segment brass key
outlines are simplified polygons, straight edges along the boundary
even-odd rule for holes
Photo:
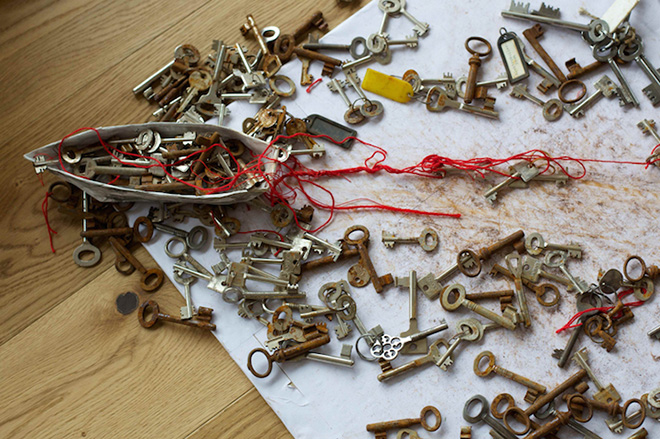
[[[465,43],[465,46],[468,52],[472,55],[469,60],[470,69],[469,70],[468,77],[464,94],[464,100],[467,104],[471,103],[474,98],[476,88],[477,76],[479,68],[482,62],[480,58],[486,58],[492,53],[492,48],[489,42],[485,39],[481,37],[476,37],[474,36],[467,39]],[[486,46],[486,51],[480,52],[470,47],[469,44],[473,41],[480,42]]]
[[[485,377],[492,373],[494,373],[514,381],[525,386],[528,390],[524,398],[527,402],[532,403],[542,394],[548,391],[546,387],[518,374],[505,369],[495,364],[495,358],[493,353],[489,351],[483,351],[474,360],[473,368],[476,375],[480,377]],[[488,359],[487,367],[483,370],[479,369],[480,364],[484,358]]]
[[[278,56],[272,54],[269,49],[263,38],[260,30],[251,14],[247,16],[247,22],[241,26],[240,31],[245,37],[251,29],[263,54],[262,69],[267,77],[269,78],[276,74],[280,69],[282,65],[282,62]]]
[[[370,259],[367,247],[370,235],[369,231],[365,226],[355,225],[347,229],[344,236],[344,240],[347,244],[357,246],[360,256],[360,262],[349,270],[349,283],[354,286],[358,287],[366,285],[370,279],[374,286],[375,290],[379,293],[383,292],[384,287],[394,282],[392,275],[389,273],[379,277]],[[362,236],[357,239],[351,239],[350,235],[357,231],[362,232]]]

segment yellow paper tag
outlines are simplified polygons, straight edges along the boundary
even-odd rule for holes
[[[367,69],[364,79],[362,82],[362,88],[365,90],[395,101],[398,102],[405,103],[410,101],[413,95],[413,89],[411,84],[403,80],[379,72],[371,69]]]

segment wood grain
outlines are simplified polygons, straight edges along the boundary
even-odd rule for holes
[[[290,437],[288,431],[212,335],[177,325],[163,325],[154,331],[139,327],[135,313],[124,317],[115,310],[115,296],[126,289],[138,289],[139,275],[121,276],[112,267],[114,257],[108,247],[103,245],[104,259],[96,268],[82,269],[74,264],[70,254],[80,243],[78,222],[60,213],[51,201],[49,221],[58,234],[54,238],[57,254],[50,253],[41,207],[46,188],[53,178],[46,175],[43,188],[23,154],[85,126],[100,126],[145,122],[154,108],[131,93],[131,88],[171,58],[174,48],[181,43],[193,43],[204,53],[209,52],[213,38],[255,47],[254,39],[242,37],[238,29],[250,12],[261,26],[278,25],[285,34],[297,28],[299,18],[321,8],[332,29],[367,1],[342,9],[333,2],[321,5],[310,0],[246,1],[181,1],[112,2],[69,0],[39,0],[24,2],[12,0],[0,3],[0,42],[3,46],[0,85],[3,101],[0,111],[4,173],[0,174],[1,192],[0,285],[0,437],[183,437],[202,438],[221,437]],[[153,295],[165,311],[175,313],[184,300],[169,283]],[[154,264],[149,255],[141,248],[137,257]]]

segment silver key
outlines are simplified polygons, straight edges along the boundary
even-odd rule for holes
[[[648,331],[647,335],[652,338],[655,338],[656,340],[660,340],[660,326],[658,326]]]
[[[345,103],[348,108],[344,115],[344,119],[347,123],[352,124],[357,124],[365,120],[365,116],[359,111],[359,107],[354,106],[354,103],[349,99],[344,90],[347,84],[347,81],[341,81],[336,78],[332,78],[328,84],[328,88],[333,92],[337,92]]]
[[[452,277],[455,273],[459,271],[459,265],[457,261],[451,266],[443,271],[440,275],[436,277],[431,273],[423,277],[418,279],[417,285],[430,300],[435,300],[440,294],[444,288],[442,284],[444,281]],[[464,254],[462,257],[462,264],[464,267],[469,269],[475,266],[476,262],[473,260],[472,256],[468,254]]]
[[[427,33],[430,27],[428,23],[421,22],[411,15],[405,8],[406,4],[405,0],[379,0],[378,7],[388,15],[392,15],[393,16],[400,13],[410,20],[414,24],[413,29],[414,32],[421,37]]]
[[[238,69],[234,69],[233,72],[235,76],[240,77],[243,82],[242,90],[245,92],[252,89],[265,86],[266,80],[262,72],[253,70],[245,55],[241,46],[237,42],[235,51],[238,55],[240,60],[243,65],[245,72]]]
[[[531,325],[531,319],[522,283],[522,275],[524,264],[521,256],[516,250],[512,253],[507,255],[505,259],[507,267],[514,277],[515,294],[519,309],[523,320],[523,324],[527,327]]]
[[[568,256],[577,259],[581,259],[582,255],[582,250],[580,245],[572,243],[567,245],[562,245],[546,243],[543,237],[540,233],[535,232],[530,234],[526,235],[525,242],[525,248],[530,255],[538,255],[547,249],[560,250],[568,252]]]
[[[618,46],[612,41],[605,41],[592,47],[592,51],[593,57],[598,61],[607,62],[620,83],[620,105],[623,106],[631,104],[635,107],[639,107],[639,102],[632,90],[628,81],[623,74],[619,66],[615,60],[617,53]]]
[[[624,61],[628,61],[635,60],[642,69],[651,80],[651,84],[642,90],[651,101],[654,106],[660,105],[660,72],[654,68],[644,55],[643,50],[643,43],[638,34],[635,39],[628,45],[624,44],[620,45],[618,51],[618,56]]]
[[[519,179],[523,180],[524,182],[528,182],[540,174],[540,169],[531,163],[524,161],[525,162],[520,162],[514,165],[511,170],[512,173],[510,177],[495,186],[492,187],[484,193],[484,196],[492,205],[497,197],[499,191],[509,186],[515,181]]]
[[[581,102],[569,107],[568,113],[572,116],[576,118],[584,116],[584,111],[593,105],[603,97],[610,98],[619,93],[619,89],[613,81],[605,75],[597,81],[594,86],[597,90],[592,94]]]
[[[180,316],[181,320],[191,319],[194,315],[194,311],[192,302],[190,285],[196,281],[196,277],[188,276],[184,277],[175,271],[174,274],[174,278],[177,283],[184,285],[184,296],[186,301],[186,305],[180,308]]]
[[[434,112],[438,112],[447,107],[470,113],[476,115],[493,119],[498,119],[500,114],[496,111],[470,105],[451,99],[445,90],[439,87],[433,87],[427,92],[426,105],[427,110]]]
[[[493,430],[491,430],[491,436],[506,439],[516,439],[516,436],[512,433],[501,423],[490,415],[489,410],[490,405],[484,396],[480,395],[475,395],[466,402],[463,411],[463,416],[466,421],[472,424],[480,422],[484,422],[490,426]],[[479,404],[481,408],[479,410],[478,414],[474,416],[469,414],[474,404]]]
[[[184,239],[188,248],[195,250],[201,249],[206,243],[208,239],[208,229],[202,226],[195,226],[189,231],[187,231],[159,223],[154,223],[154,228],[162,232]]]
[[[579,293],[582,294],[586,293],[586,289],[568,270],[565,265],[567,253],[557,250],[547,253],[544,260],[544,264],[549,267],[555,267],[560,269],[564,275],[568,278]]]
[[[538,74],[544,78],[541,84],[539,84],[536,88],[544,94],[548,92],[553,86],[558,88],[561,86],[561,82],[550,72],[544,68],[534,60],[527,55],[525,51],[525,46],[523,41],[520,37],[516,36],[516,38],[521,48],[521,52],[524,60],[527,65]]]
[[[74,249],[73,255],[73,259],[76,264],[82,267],[90,267],[96,265],[101,259],[101,250],[95,246],[85,237],[83,237],[81,245]],[[88,212],[88,197],[87,193],[83,191],[82,194],[82,211],[83,215],[82,224],[82,231],[86,233],[88,227],[86,216]],[[89,258],[83,255],[91,255]]]
[[[345,70],[345,74],[348,82],[353,87],[364,103],[360,108],[360,112],[366,117],[374,117],[380,115],[383,111],[383,107],[382,103],[376,100],[370,100],[366,95],[362,89],[359,83],[359,78],[354,70]]]

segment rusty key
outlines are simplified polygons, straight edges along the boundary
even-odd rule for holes
[[[97,237],[120,236],[132,234],[138,242],[148,242],[153,235],[153,224],[149,218],[143,216],[136,219],[133,227],[119,227],[104,229],[93,229],[81,232],[82,237],[90,238]],[[140,234],[140,226],[145,225],[145,234]]]
[[[565,75],[550,56],[541,45],[538,40],[544,34],[544,30],[540,24],[536,24],[530,28],[523,31],[523,34],[538,54],[545,62],[555,75],[562,83],[567,80]]]
[[[285,34],[280,36],[275,42],[274,49],[274,53],[279,56],[283,62],[288,62],[293,54],[293,49],[304,36],[308,32],[315,27],[324,32],[328,30],[328,25],[323,16],[322,12],[318,11],[311,16],[299,27],[295,30],[293,34]]]
[[[380,277],[376,272],[372,262],[370,259],[367,247],[370,235],[369,231],[365,226],[359,225],[354,225],[346,230],[344,236],[344,240],[347,244],[357,246],[360,256],[360,262],[349,270],[349,276],[354,279],[349,279],[349,283],[354,286],[365,286],[370,278],[377,293],[381,293],[386,285],[392,284],[394,281],[392,275],[389,273]],[[362,236],[357,239],[351,239],[350,235],[355,232],[362,232]]]
[[[466,87],[464,94],[464,100],[467,104],[471,103],[475,96],[478,70],[482,63],[481,58],[486,58],[492,53],[492,48],[489,42],[485,38],[473,36],[466,39],[465,46],[468,52],[472,55],[469,60],[470,67],[467,80]],[[472,41],[480,42],[486,46],[486,51],[480,52],[469,46]]]
[[[576,79],[596,70],[602,66],[606,65],[606,63],[601,61],[596,61],[583,67],[577,62],[575,58],[573,58],[565,62],[566,67],[569,71],[569,73],[566,77],[567,80]]]
[[[164,272],[159,268],[146,269],[124,245],[115,237],[111,236],[108,240],[117,253],[121,254],[122,257],[136,269],[142,273],[142,277],[140,283],[145,292],[152,292],[158,289],[162,285],[164,278]]]
[[[263,348],[257,348],[252,350],[248,356],[248,368],[257,378],[264,378],[270,374],[272,370],[272,366],[274,362],[281,363],[305,354],[316,348],[324,345],[330,343],[330,336],[326,333],[319,336],[293,346],[276,350],[271,354]],[[267,370],[263,373],[257,372],[253,365],[252,360],[255,353],[261,353],[266,357],[268,364]]]
[[[161,313],[160,312],[158,303],[153,300],[148,300],[141,305],[138,311],[138,319],[141,326],[148,328],[154,326],[156,322],[160,320],[210,330],[215,330],[217,325],[210,323],[213,309],[204,307],[199,307],[195,319],[182,320],[176,317]],[[149,311],[151,311],[150,317],[148,319]]]
[[[368,424],[365,430],[375,433],[375,439],[383,439],[387,437],[387,431],[393,429],[398,429],[405,428],[417,425],[421,425],[426,431],[434,431],[438,430],[442,422],[442,418],[438,409],[432,406],[426,406],[421,411],[419,418],[412,418]],[[429,424],[426,418],[431,414],[433,414],[435,418],[435,424]]]
[[[278,56],[271,53],[262,36],[261,32],[252,15],[247,15],[246,23],[241,26],[240,31],[245,37],[251,29],[263,54],[262,68],[267,78],[269,78],[276,74],[282,66],[282,62]]]

